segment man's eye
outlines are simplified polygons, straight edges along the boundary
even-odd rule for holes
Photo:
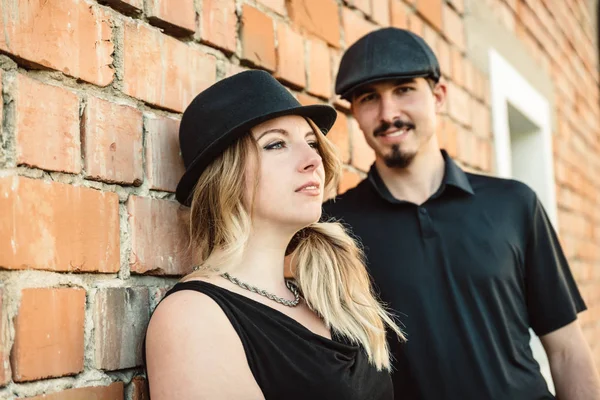
[[[359,102],[361,103],[365,103],[373,100],[374,98],[375,100],[375,95],[373,94],[368,94],[360,98]]]
[[[264,149],[267,150],[281,149],[285,147],[285,143],[282,141],[278,141],[273,143],[272,143],[265,146]]]
[[[407,93],[413,90],[411,87],[400,87],[395,90],[398,92],[403,93]]]

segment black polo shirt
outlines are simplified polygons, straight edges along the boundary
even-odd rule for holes
[[[396,359],[393,377],[396,399],[461,400],[522,400],[553,399],[530,349],[529,326],[540,336],[571,323],[586,306],[577,288],[552,226],[535,193],[526,185],[517,181],[465,173],[443,152],[445,162],[445,174],[440,188],[422,205],[397,200],[390,193],[373,166],[367,178],[356,187],[324,205],[324,215],[342,220],[364,246],[369,271],[383,300],[396,314],[403,325],[408,341],[401,346],[396,339],[389,342]]]

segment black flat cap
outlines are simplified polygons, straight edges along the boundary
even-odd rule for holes
[[[346,50],[341,60],[336,80],[335,87],[336,94],[347,100],[351,99],[352,91],[365,84],[391,79],[408,79],[420,77],[428,77],[438,82],[440,77],[440,66],[434,53],[427,43],[419,36],[407,30],[390,27],[381,29],[370,33],[364,36]]]
[[[335,109],[327,105],[316,105],[302,106],[290,92],[266,71],[252,70],[239,73],[214,84],[196,96],[183,113],[179,131],[180,147],[186,171],[180,180],[176,189],[176,199],[184,205],[190,205],[192,191],[205,168],[240,137],[249,132],[252,127],[268,120],[287,115],[297,115],[310,118],[325,135],[332,128],[337,116]]]

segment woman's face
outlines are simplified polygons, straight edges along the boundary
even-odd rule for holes
[[[325,181],[325,173],[321,157],[318,150],[318,139],[306,120],[299,116],[283,116],[263,123],[254,127],[251,132],[258,146],[258,157],[250,155],[247,167],[247,199],[253,199],[253,222],[263,221],[296,229],[300,229],[320,219]]]

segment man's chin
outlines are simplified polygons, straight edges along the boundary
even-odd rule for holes
[[[382,158],[386,166],[389,168],[403,169],[409,167],[413,160],[416,154],[412,153],[406,154],[395,150],[390,154],[388,154]]]

